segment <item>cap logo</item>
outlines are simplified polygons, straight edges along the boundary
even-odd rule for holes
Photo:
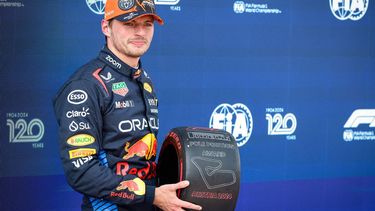
[[[133,7],[134,7],[135,2],[133,1],[135,0],[119,0],[118,3],[118,7],[123,10],[128,10]]]

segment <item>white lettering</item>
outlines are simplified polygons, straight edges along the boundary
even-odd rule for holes
[[[114,59],[109,55],[107,55],[106,60],[111,63],[115,66],[120,69],[121,68],[121,64]]]
[[[72,161],[72,162],[76,168],[79,168],[84,164],[93,159],[93,157],[91,156],[86,156],[88,157],[84,157],[77,159],[79,160]]]
[[[85,109],[85,106],[84,108],[83,106],[82,111],[73,111],[75,110],[69,111],[67,112],[66,115],[67,118],[82,117],[85,117],[91,113],[87,112],[89,111],[89,108]]]
[[[124,133],[139,130],[144,130],[144,129],[149,127],[153,129],[159,129],[159,122],[154,118],[150,118],[150,120],[148,122],[147,119],[143,118],[142,120],[137,119],[127,120],[121,121],[118,126],[119,131],[124,132]]]

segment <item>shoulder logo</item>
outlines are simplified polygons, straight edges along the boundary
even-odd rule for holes
[[[82,90],[75,90],[71,91],[67,97],[67,99],[70,104],[74,104],[76,105],[84,103],[86,101],[88,97],[86,92]]]

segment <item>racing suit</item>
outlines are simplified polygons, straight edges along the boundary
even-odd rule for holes
[[[158,111],[158,102],[150,78],[142,68],[134,69],[123,62],[117,57],[105,46],[97,57],[76,71],[58,92],[54,100],[54,108],[59,128],[60,150],[60,155],[67,180],[71,187],[84,195],[82,206],[82,210],[154,210],[153,204],[155,189],[156,165],[155,160],[157,148],[156,136],[159,128]]]

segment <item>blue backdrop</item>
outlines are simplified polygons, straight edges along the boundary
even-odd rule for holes
[[[158,0],[158,12],[166,23],[163,27],[156,26],[154,39],[150,50],[143,58],[143,64],[153,79],[160,103],[160,121],[159,146],[170,129],[179,126],[217,127],[229,131],[237,138],[241,159],[241,188],[236,210],[375,210],[375,3],[369,0],[320,0],[316,1],[300,0],[293,1],[257,0]],[[79,210],[81,197],[66,184],[58,154],[57,125],[53,114],[51,101],[57,90],[77,68],[97,55],[104,42],[104,37],[100,30],[101,15],[95,14],[102,12],[103,0],[0,0],[0,210]]]

